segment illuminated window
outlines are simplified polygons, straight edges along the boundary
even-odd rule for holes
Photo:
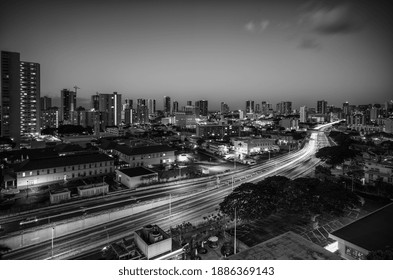
[[[25,177],[25,172],[23,172],[22,175],[22,177]]]

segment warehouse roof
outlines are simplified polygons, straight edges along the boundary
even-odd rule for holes
[[[158,153],[165,152],[174,151],[176,150],[166,145],[145,146],[143,147],[134,147],[132,148],[126,145],[117,145],[114,149],[121,153],[125,154],[126,155],[138,155],[147,154]]]
[[[368,215],[353,222],[335,231],[330,234],[334,239],[338,238],[356,245],[370,251],[379,250],[383,250],[388,247],[393,248],[393,223],[390,222],[393,216],[393,202],[373,212]]]
[[[301,236],[290,231],[285,233],[261,243],[254,246],[229,257],[230,260],[337,260],[341,258],[335,254],[307,240]]]
[[[139,176],[151,174],[157,174],[157,173],[147,168],[143,167],[134,167],[136,168],[132,168],[120,169],[119,171],[130,177],[134,177]]]

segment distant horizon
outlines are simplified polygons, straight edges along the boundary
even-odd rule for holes
[[[0,4],[0,49],[20,53],[21,60],[39,63],[41,67],[41,96],[59,97],[61,89],[79,86],[78,95],[84,105],[95,92],[118,92],[131,99],[146,98],[157,99],[157,107],[161,109],[163,96],[170,96],[172,101],[179,100],[182,106],[188,100],[208,100],[210,109],[219,109],[221,101],[227,103],[231,109],[244,109],[246,100],[266,101],[274,105],[281,101],[292,101],[294,109],[302,106],[315,107],[318,100],[327,100],[329,104],[339,106],[346,101],[359,104],[381,104],[391,99],[393,88],[393,22],[387,1],[345,0],[323,1],[293,0],[261,1],[252,0],[234,1],[187,1],[169,0],[165,1],[89,0],[79,1],[41,0],[37,1],[3,0]]]

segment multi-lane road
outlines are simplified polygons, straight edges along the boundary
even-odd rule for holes
[[[4,257],[8,259],[35,259],[58,258],[70,258],[76,255],[98,249],[108,243],[129,235],[146,224],[155,223],[166,229],[186,221],[201,221],[203,217],[215,211],[219,204],[232,188],[245,182],[258,181],[266,177],[277,175],[281,175],[293,178],[304,176],[311,172],[320,162],[314,155],[319,148],[329,145],[328,139],[323,131],[328,125],[318,127],[316,131],[311,133],[309,140],[301,150],[295,151],[279,158],[275,158],[263,164],[255,165],[249,168],[221,175],[218,184],[216,178],[203,178],[186,182],[180,182],[175,185],[163,186],[134,193],[127,192],[117,196],[101,198],[99,204],[93,200],[87,203],[83,201],[83,209],[79,204],[62,206],[61,210],[57,207],[45,209],[45,215],[42,210],[27,215],[34,215],[39,219],[33,226],[41,226],[68,218],[88,214],[126,205],[140,201],[193,191],[194,195],[191,197],[130,216],[51,240],[34,245],[12,251]],[[5,222],[5,233],[19,230],[21,217],[9,217]],[[30,227],[34,224],[27,224],[26,227]]]

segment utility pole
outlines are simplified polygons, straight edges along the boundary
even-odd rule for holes
[[[236,219],[237,221],[236,212],[236,207],[235,209],[235,220],[234,235],[234,254],[236,254],[236,246],[237,248],[236,244],[237,246],[236,241]]]

